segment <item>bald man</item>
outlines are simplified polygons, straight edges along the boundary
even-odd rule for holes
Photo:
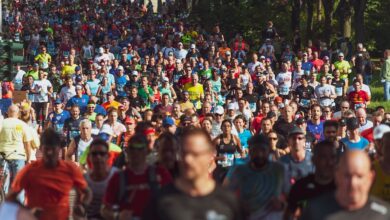
[[[356,118],[358,119],[360,127],[359,126],[359,131],[360,133],[365,130],[369,129],[373,127],[373,122],[369,120],[367,120],[367,116],[366,111],[364,108],[360,108],[356,110]]]
[[[302,220],[309,220],[313,219],[320,220],[345,220],[349,219],[358,220],[365,220],[369,219],[376,220],[381,220],[390,219],[390,204],[374,197],[369,196],[369,192],[374,179],[374,173],[371,168],[371,163],[367,154],[362,151],[347,151],[341,158],[336,170],[335,175],[336,191],[322,196],[312,200],[304,211],[302,218]]]
[[[4,156],[7,161],[8,165],[8,171],[11,175],[11,179],[10,182],[12,182],[17,172],[23,168],[26,162],[30,161],[30,143],[32,140],[32,135],[29,131],[28,125],[24,122],[18,119],[19,111],[19,107],[15,105],[11,105],[8,110],[8,118],[4,119],[2,123],[2,128],[0,132],[0,153]],[[9,184],[5,184],[5,192],[7,192]],[[23,193],[19,198],[22,203],[23,201]],[[3,157],[0,157],[0,164],[2,164]]]

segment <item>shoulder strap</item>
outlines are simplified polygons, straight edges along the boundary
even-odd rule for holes
[[[81,137],[79,134],[78,137],[77,135],[74,139],[75,143],[75,154],[74,152],[75,156],[75,161],[77,162],[79,161],[78,154],[78,150],[79,146],[78,145],[80,141]]]
[[[127,172],[126,170],[123,170],[118,173],[119,175],[119,191],[117,201],[119,205],[124,199],[126,195],[126,188],[128,179]]]
[[[149,186],[151,190],[152,194],[152,195],[156,195],[160,187],[160,185],[158,181],[157,176],[156,169],[157,169],[155,165],[150,165],[148,169],[148,176]]]

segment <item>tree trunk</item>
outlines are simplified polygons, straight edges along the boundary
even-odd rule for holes
[[[355,0],[353,6],[354,4],[354,19],[355,33],[355,37],[356,43],[363,43],[364,41],[364,34],[365,30],[364,19],[364,13],[366,6],[367,0]]]
[[[317,0],[316,3],[316,16],[317,24],[320,24],[322,20],[322,7],[321,0]]]
[[[302,0],[292,0],[292,5],[291,22],[291,27],[293,32],[297,30],[300,30],[300,14],[302,6]]]
[[[332,23],[334,11],[334,8],[335,0],[322,0],[322,3],[324,7],[325,21],[324,29],[324,33],[323,35],[326,42],[328,46],[330,45],[332,34]]]
[[[351,33],[352,13],[352,9],[351,0],[340,0],[337,10],[339,26],[339,32],[343,35],[344,39],[346,37],[350,38],[351,37]]]
[[[314,5],[313,0],[306,0],[307,10],[307,20],[306,33],[307,39],[311,39],[312,38],[313,24],[313,19]]]

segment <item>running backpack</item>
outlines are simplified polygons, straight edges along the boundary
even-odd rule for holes
[[[128,174],[127,170],[123,170],[119,172],[119,191],[117,199],[118,204],[121,204],[124,200],[127,204],[129,201],[125,200],[129,198],[127,198],[129,189],[128,188]],[[148,174],[148,184],[152,194],[155,195],[158,191],[160,189],[160,185],[157,178],[157,169],[154,165],[150,165],[147,170]]]

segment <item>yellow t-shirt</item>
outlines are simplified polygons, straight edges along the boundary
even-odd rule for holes
[[[77,65],[75,64],[71,65],[65,65],[62,70],[62,75],[63,77],[74,74],[75,73],[75,69]]]
[[[390,175],[388,175],[385,173],[383,171],[379,163],[379,161],[375,161],[373,164],[374,170],[376,174],[374,183],[373,184],[371,190],[371,194],[388,202],[390,202]]]
[[[180,103],[180,107],[183,112],[187,110],[188,109],[192,109],[194,108],[194,104],[192,102],[188,101],[186,102],[184,102]]]
[[[187,83],[186,85],[185,83],[184,90],[187,91],[189,94],[189,98],[191,101],[195,101],[200,100],[203,95],[204,91],[203,90],[203,85],[199,84],[194,85],[191,83]]]
[[[35,61],[37,61],[38,62],[40,67],[44,69],[47,69],[49,66],[50,61],[51,63],[51,58],[50,54],[46,53],[46,54],[39,53],[41,54],[39,54],[35,57]]]
[[[33,140],[32,134],[29,131],[28,125],[24,122],[18,119],[14,118],[8,118],[3,120],[2,128],[0,132],[0,152],[4,152],[8,159],[12,160],[19,159],[26,160],[26,155],[24,146],[24,142],[29,142]]]
[[[348,78],[348,74],[350,73],[351,69],[351,67],[348,61],[342,60],[344,61],[336,61],[334,64],[335,68],[339,70],[340,72],[340,77],[341,79],[345,79]]]

